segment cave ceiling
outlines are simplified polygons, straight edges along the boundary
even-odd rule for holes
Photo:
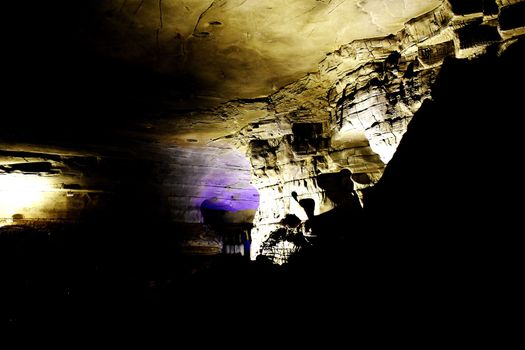
[[[316,71],[318,64],[326,54],[353,40],[381,36],[397,32],[407,20],[428,11],[439,4],[438,0],[411,1],[401,0],[386,1],[382,0],[360,1],[354,0],[306,0],[284,1],[227,0],[215,1],[196,0],[176,1],[129,1],[115,0],[93,2],[93,10],[98,20],[88,24],[87,31],[98,53],[121,60],[143,65],[157,72],[183,80],[188,86],[172,87],[182,89],[189,94],[180,104],[193,106],[212,105],[232,99],[265,97],[285,85],[298,79],[308,72]]]
[[[184,144],[195,146],[236,133],[252,121],[273,117],[263,100],[312,72],[318,72],[320,63],[328,54],[355,40],[383,36],[398,32],[408,20],[435,8],[442,2],[438,0],[413,1],[401,0],[390,1],[320,0],[275,1],[231,0],[214,1],[92,0],[81,2],[56,1],[52,3],[32,2],[24,4],[9,4],[5,10],[13,15],[5,23],[9,27],[6,83],[11,87],[5,99],[13,104],[2,135],[4,146],[27,149],[27,143],[38,145],[39,151],[54,143],[59,152],[77,152],[89,154],[88,149],[100,145],[103,153],[108,153],[108,144],[116,143],[118,148],[138,140]],[[290,102],[295,105],[308,104],[312,96],[306,94]],[[239,106],[236,101],[263,99]],[[234,101],[234,108],[228,107],[227,101]],[[22,12],[23,22],[17,21]]]
[[[73,4],[64,1],[7,6],[13,16],[7,23],[10,27],[7,83],[12,86],[7,98],[14,106],[8,125],[13,123],[16,135],[22,133],[19,124],[29,121],[22,129],[34,127],[37,131],[29,133],[30,140],[38,142],[41,137],[44,143],[72,134],[87,134],[87,143],[105,143],[124,131],[135,136],[137,132],[148,139],[175,142],[194,140],[198,144],[236,133],[252,121],[271,117],[266,104],[268,98],[281,101],[281,108],[272,108],[276,113],[303,107],[311,114],[327,113],[328,106],[311,102],[325,98],[332,85],[338,84],[327,64],[346,45],[369,38],[383,38],[389,35],[399,35],[409,21],[448,3],[441,0],[410,1],[406,0],[316,0],[278,1],[227,0],[217,1],[92,0]],[[312,93],[295,93],[292,86],[306,76],[314,77],[301,88]],[[390,51],[406,49],[407,44],[398,39]],[[17,30],[19,13],[24,13],[23,30]],[[41,127],[48,129],[52,136],[41,136]],[[340,66],[356,64],[347,60],[336,64]],[[518,1],[499,1],[499,7]],[[252,105],[238,105],[256,99]],[[235,108],[228,108],[227,102],[234,102]],[[282,95],[295,95],[283,101]],[[467,14],[477,11],[467,7]],[[35,100],[33,104],[26,104],[27,99]],[[347,73],[343,67],[337,74]],[[77,145],[81,136],[72,142]],[[281,92],[291,86],[290,92]],[[35,115],[46,114],[44,119]]]

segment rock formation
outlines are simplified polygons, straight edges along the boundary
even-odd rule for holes
[[[175,112],[169,108],[161,112],[152,106],[150,116],[108,128],[107,135],[93,128],[84,144],[41,147],[20,155],[18,146],[5,147],[0,170],[0,182],[8,173],[24,174],[18,164],[31,161],[47,167],[44,175],[52,180],[50,206],[17,208],[0,203],[1,216],[18,214],[37,219],[73,218],[90,206],[111,207],[111,193],[126,193],[130,189],[138,191],[140,200],[157,202],[171,222],[184,224],[186,250],[214,254],[221,249],[211,226],[206,222],[203,210],[225,211],[223,224],[252,224],[253,256],[270,233],[282,228],[284,219],[290,214],[306,221],[307,216],[299,202],[308,198],[314,202],[314,216],[328,212],[337,206],[319,183],[321,175],[337,174],[344,169],[350,169],[358,194],[377,183],[395,152],[412,118],[426,100],[432,99],[432,87],[447,59],[473,60],[489,51],[502,52],[525,34],[524,1],[464,1],[423,1],[399,12],[385,1],[367,3],[315,1],[310,9],[303,9],[302,1],[293,1],[290,7],[305,10],[298,16],[301,30],[293,36],[303,47],[304,61],[288,47],[278,30],[291,29],[280,21],[274,31],[270,21],[259,24],[262,29],[243,33],[234,31],[247,23],[250,11],[271,11],[258,2],[249,12],[242,1],[189,1],[183,17],[170,4],[164,9],[158,4],[125,0],[117,10],[113,1],[98,10],[111,27],[101,27],[96,36],[102,42],[96,49],[112,48],[110,57],[156,66],[158,72],[174,74],[189,94],[163,95],[163,106],[176,105]],[[346,19],[343,11],[331,24],[330,12],[348,10],[348,18],[366,18],[369,25],[361,36],[336,29]],[[190,86],[185,83],[189,70],[199,76],[192,81],[208,81],[208,85]],[[320,25],[338,32],[332,43],[323,42],[328,30],[317,34]],[[135,50],[115,50],[115,39],[123,40]],[[26,141],[10,134],[4,144]],[[102,145],[92,146],[93,134],[101,138]],[[148,29],[149,37],[128,28]],[[216,96],[196,96],[198,88],[205,95],[215,90]],[[118,165],[130,171],[128,175],[119,174]],[[291,64],[283,59],[293,54],[295,62]],[[390,20],[377,15],[386,9]],[[131,205],[124,210],[116,211],[115,216],[133,209]],[[244,58],[251,55],[253,59],[243,67]],[[144,55],[141,45],[155,54]],[[406,16],[427,12],[407,21]],[[117,37],[104,37],[114,29]],[[39,176],[34,168],[27,176]],[[64,136],[52,134],[53,142]],[[10,192],[8,183],[0,191]],[[275,46],[275,50],[265,50],[266,45]],[[192,111],[180,112],[181,106]],[[277,0],[270,5],[281,6]],[[265,69],[255,68],[267,64]]]
[[[393,155],[412,117],[426,99],[432,98],[432,87],[446,58],[472,59],[495,47],[502,51],[524,32],[523,23],[514,24],[512,28],[503,26],[498,19],[513,8],[519,12],[523,3],[498,2],[499,12],[495,5],[462,10],[453,3],[444,2],[435,9],[406,23],[403,30],[387,37],[354,41],[329,54],[319,65],[319,71],[308,75],[271,95],[268,102],[268,116],[249,124],[233,136],[236,147],[246,147],[253,167],[253,183],[261,194],[261,204],[255,220],[254,236],[262,240],[279,227],[281,221],[287,213],[293,212],[292,191],[297,192],[301,198],[315,199],[315,215],[331,210],[334,205],[317,184],[319,174],[333,173],[345,168],[351,169],[357,188],[362,189],[373,185],[381,176],[385,166]]]

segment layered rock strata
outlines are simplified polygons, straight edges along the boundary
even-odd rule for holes
[[[484,54],[492,48],[502,50],[523,34],[523,23],[507,14],[522,11],[523,2],[503,2],[461,12],[454,3],[445,2],[432,11],[408,22],[402,31],[386,37],[355,41],[330,54],[320,63],[318,72],[310,74],[270,96],[268,102],[268,115],[247,125],[233,136],[235,146],[247,150],[253,169],[253,183],[260,193],[261,203],[255,219],[253,235],[256,246],[278,228],[286,214],[295,214],[304,221],[307,217],[290,194],[297,192],[299,199],[310,198],[315,200],[315,215],[331,210],[335,205],[316,182],[320,174],[333,173],[345,168],[350,169],[358,191],[375,183],[380,177],[385,166],[392,157],[412,117],[426,99],[432,98],[432,85],[439,75],[441,66],[447,58],[472,59]]]

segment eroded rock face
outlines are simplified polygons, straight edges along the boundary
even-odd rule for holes
[[[349,169],[358,192],[377,183],[395,151],[411,119],[426,99],[432,98],[432,87],[446,58],[469,59],[482,55],[489,50],[503,50],[525,33],[522,17],[524,1],[484,1],[464,3],[459,1],[425,1],[423,5],[410,5],[402,11],[388,1],[346,2],[314,1],[298,21],[306,26],[288,39],[282,35],[284,24],[279,22],[274,33],[268,23],[261,23],[262,33],[256,29],[237,33],[231,28],[241,28],[249,21],[248,11],[258,20],[265,12],[263,3],[233,1],[187,2],[187,16],[177,17],[176,4],[163,4],[161,17],[159,4],[129,1],[123,3],[109,2],[102,34],[115,27],[119,38],[131,28],[125,43],[137,45],[134,55],[123,57],[146,64],[158,64],[158,71],[178,75],[190,71],[200,72],[210,83],[203,92],[222,91],[213,98],[212,106],[223,100],[230,100],[213,109],[199,110],[128,124],[117,135],[135,141],[140,138],[141,164],[148,164],[153,170],[146,176],[164,202],[171,221],[187,224],[188,244],[200,251],[217,252],[221,246],[213,236],[213,227],[206,225],[203,208],[225,213],[225,223],[252,224],[253,254],[270,233],[281,227],[286,216],[292,214],[304,221],[308,217],[299,202],[308,199],[313,201],[314,215],[330,212],[337,204],[320,182],[321,177],[339,174],[343,169]],[[348,17],[352,19],[355,8],[373,22],[373,29],[358,40],[344,30],[328,42],[322,41],[331,27],[329,13],[338,5],[338,12],[348,5]],[[111,56],[118,58],[126,53],[114,48],[115,36],[105,39]],[[59,217],[65,207],[57,200],[55,207],[63,206],[52,213],[33,212],[34,217]],[[307,33],[313,32],[310,44],[290,58],[290,51],[309,40]],[[150,37],[136,39],[142,25]],[[258,68],[266,59],[275,71]],[[82,188],[97,189],[98,184],[80,184]],[[74,206],[62,187],[60,196]],[[293,9],[302,8],[306,2],[293,2]],[[433,10],[408,21],[409,17],[433,8]],[[49,157],[36,157],[35,161],[48,163]],[[144,56],[144,46],[155,55]],[[316,19],[322,20],[319,26],[309,22]],[[20,157],[7,163],[23,162]],[[133,156],[129,154],[125,157],[129,164]],[[62,167],[62,159],[52,167]],[[245,64],[243,58],[254,56]],[[275,44],[279,49],[269,50]],[[148,21],[155,16],[157,22]]]
[[[270,233],[278,229],[287,215],[292,214],[304,221],[308,217],[298,202],[302,199],[314,200],[314,215],[330,212],[336,205],[318,184],[320,174],[335,174],[344,169],[350,169],[358,192],[376,183],[381,177],[385,166],[392,157],[412,118],[426,99],[432,98],[432,85],[439,76],[441,67],[446,58],[469,59],[478,57],[490,49],[502,50],[522,34],[523,27],[502,27],[498,16],[521,4],[500,3],[478,7],[458,7],[455,3],[443,2],[439,7],[407,22],[401,30],[394,34],[373,39],[357,40],[343,46],[329,54],[320,62],[317,72],[308,74],[265,98],[253,100],[233,100],[211,111],[191,113],[153,127],[156,139],[175,143],[180,147],[207,147],[217,141],[223,141],[246,156],[251,168],[251,184],[258,190],[260,198],[252,232],[254,254]],[[179,213],[182,203],[171,206],[173,213]],[[175,214],[174,220],[185,221],[182,216]],[[292,197],[293,191],[297,194],[297,200]]]
[[[374,184],[380,178],[385,165],[392,157],[412,117],[421,106],[424,100],[432,97],[432,85],[439,75],[441,65],[447,57],[470,59],[483,54],[494,45],[503,49],[517,36],[522,34],[521,26],[506,32],[498,22],[498,13],[493,6],[480,7],[482,10],[458,15],[458,10],[451,3],[445,2],[438,8],[407,23],[402,31],[388,37],[355,41],[328,55],[319,66],[319,72],[311,74],[271,95],[268,105],[269,116],[262,120],[251,123],[235,136],[239,147],[247,147],[253,166],[254,184],[261,193],[261,206],[256,216],[254,236],[262,240],[278,227],[286,214],[295,214],[304,220],[305,216],[292,198],[290,193],[297,192],[300,198],[314,199],[316,215],[331,210],[334,205],[317,184],[319,174],[336,172],[343,168],[351,169],[358,190]],[[516,5],[498,3],[504,13]]]

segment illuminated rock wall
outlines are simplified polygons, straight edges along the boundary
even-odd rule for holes
[[[209,207],[229,212],[228,222],[251,222],[259,203],[259,196],[256,189],[250,183],[250,165],[248,159],[242,154],[227,145],[216,144],[215,146],[203,147],[176,147],[164,149],[164,160],[167,167],[163,169],[161,177],[163,193],[168,197],[173,221],[191,223],[204,223],[201,206],[206,200]]]
[[[465,59],[477,57],[495,45],[503,49],[509,44],[511,39],[521,34],[521,28],[512,29],[507,36],[499,25],[497,11],[492,7],[483,7],[482,11],[458,15],[455,7],[448,2],[444,3],[432,11],[406,23],[403,30],[388,37],[355,41],[331,53],[320,63],[318,72],[312,73],[271,95],[268,104],[268,116],[250,124],[237,134],[234,141],[239,149],[246,149],[253,166],[253,183],[261,193],[261,207],[257,213],[253,235],[257,243],[264,240],[272,230],[276,229],[286,214],[300,212],[291,196],[292,191],[297,192],[300,198],[311,198],[316,202],[315,215],[331,210],[334,206],[316,182],[319,174],[336,172],[343,168],[351,169],[358,190],[372,185],[379,180],[385,166],[393,156],[413,116],[420,108],[424,100],[432,98],[432,85],[439,76],[441,66],[447,57]]]
[[[23,152],[2,150],[0,158],[0,223],[6,224],[13,222],[13,217],[20,221],[27,220],[53,220],[64,221],[81,219],[102,211],[111,205],[112,201],[111,191],[109,184],[110,179],[104,176],[105,162],[93,156],[83,156],[61,155],[56,153],[30,152]]]

